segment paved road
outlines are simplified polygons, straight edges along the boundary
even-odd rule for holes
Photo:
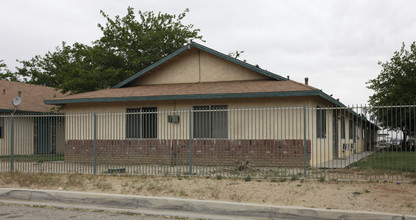
[[[151,216],[135,215],[129,214],[127,215],[118,213],[104,212],[97,212],[82,210],[68,210],[52,208],[36,207],[31,207],[20,205],[0,205],[0,219],[27,220],[27,219],[34,220],[40,220],[49,219],[53,220],[60,219],[86,219],[115,220],[138,220],[164,220],[171,219],[173,218],[158,216]]]

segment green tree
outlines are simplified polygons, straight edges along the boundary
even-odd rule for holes
[[[63,93],[69,92],[72,93],[77,93],[96,90],[110,87],[120,81],[120,75],[125,76],[127,72],[131,74],[135,72],[123,69],[120,64],[120,58],[113,54],[107,53],[105,49],[95,46],[89,46],[82,44],[76,43],[69,47],[64,41],[60,47],[56,47],[56,51],[47,53],[43,56],[36,56],[28,61],[19,61],[23,64],[23,68],[18,68],[18,75],[23,78],[25,82],[41,85],[49,86],[61,89]]]
[[[372,110],[381,124],[383,128],[391,130],[400,130],[403,134],[404,139],[403,143],[405,143],[408,136],[415,133],[415,108],[397,107],[397,105],[410,104],[416,103],[416,44],[414,41],[410,47],[410,51],[406,50],[404,42],[399,51],[394,52],[393,56],[390,60],[383,63],[379,61],[379,64],[382,68],[380,74],[374,79],[367,82],[368,86],[367,87],[375,91],[369,100],[371,106],[393,106],[386,108],[373,108]]]
[[[91,46],[78,43],[69,46],[64,42],[54,52],[49,52],[43,56],[36,56],[27,61],[20,61],[23,67],[17,69],[17,75],[30,83],[55,87],[60,89],[64,92],[78,93],[97,90],[111,87],[185,45],[187,41],[198,39],[202,40],[199,29],[195,29],[193,25],[184,25],[182,22],[189,10],[187,9],[179,15],[174,15],[162,13],[142,12],[135,13],[133,8],[129,7],[124,17],[117,16],[113,19],[101,10],[102,15],[107,21],[105,25],[97,24],[103,34],[101,38],[93,42]]]
[[[15,74],[13,74],[8,68],[7,70],[7,66],[2,59],[1,61],[0,59],[0,80],[17,81],[18,81]]]

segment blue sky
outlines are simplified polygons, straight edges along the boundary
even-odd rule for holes
[[[57,1],[49,0],[26,1],[14,0],[5,0],[1,2],[0,15],[0,58],[12,69],[18,64],[15,60],[26,60],[36,55],[42,55],[60,45],[63,40],[70,44],[76,42],[89,43],[99,38],[101,33],[97,26],[98,23],[106,23],[98,11],[102,10],[111,16],[125,15],[128,5],[138,10],[179,14],[189,7],[185,23],[194,25],[199,28],[206,41],[204,45],[225,53],[240,50],[244,51],[241,58],[279,75],[303,82],[305,77],[309,77],[309,84],[322,90],[347,105],[365,104],[373,91],[366,88],[365,82],[376,77],[381,69],[377,61],[387,61],[392,56],[394,51],[399,50],[403,41],[408,47],[416,38],[416,1],[404,0],[388,1],[378,0],[356,1],[333,0],[329,1],[298,0],[290,1],[216,1],[202,1],[172,0],[168,1],[86,0]]]

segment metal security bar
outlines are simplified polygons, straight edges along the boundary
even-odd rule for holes
[[[188,109],[178,110],[163,110],[153,107],[128,108],[125,112],[114,112],[43,114],[0,114],[0,172],[48,173],[124,174],[133,175],[166,175],[173,176],[182,175],[274,178],[370,181],[413,181],[416,177],[416,156],[415,145],[416,105],[388,106],[363,106],[341,107],[315,106],[232,107],[225,105],[208,105],[206,106],[193,106]]]

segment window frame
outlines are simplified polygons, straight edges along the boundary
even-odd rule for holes
[[[361,135],[362,139],[366,139],[366,127],[367,126],[363,125],[361,127]]]
[[[356,139],[359,140],[360,138],[360,127],[359,122],[357,122],[356,126],[355,130],[356,128]]]
[[[158,139],[158,114],[157,107],[141,107],[139,108],[126,108],[126,114],[125,121],[126,119],[125,128],[125,133],[126,139]]]
[[[0,139],[4,139],[4,121],[5,121],[4,117],[0,117]]]
[[[228,139],[228,105],[199,105],[197,106],[193,106],[193,130],[192,128],[193,135],[192,135],[194,139]],[[215,115],[222,117],[222,121],[214,121],[218,119]]]
[[[345,139],[346,135],[346,128],[345,124],[346,120],[345,121],[345,116],[341,115],[340,119],[341,123],[340,122],[341,127],[340,131],[341,139]]]
[[[355,132],[354,131],[355,126],[354,123],[353,119],[349,119],[349,138],[350,140],[354,139]]]
[[[316,132],[317,138],[323,138],[323,139],[327,137],[326,120],[326,109],[323,109],[319,106],[317,106],[316,109]]]

